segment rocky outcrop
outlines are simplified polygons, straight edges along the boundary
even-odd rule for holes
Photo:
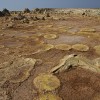
[[[37,8],[35,9],[33,9],[33,13],[38,13],[45,14],[46,13],[51,12],[55,9],[49,8],[39,8],[41,9]]]
[[[0,17],[3,17],[4,15],[0,10]]]
[[[100,73],[100,69],[94,62],[95,60],[92,61],[87,58],[86,57],[73,54],[69,55],[67,55],[63,57],[60,61],[58,65],[53,68],[52,68],[50,72],[52,73],[56,73],[61,72],[67,70],[67,71],[72,68],[75,67],[81,67],[81,68],[89,70],[93,72]]]
[[[9,9],[8,11],[5,7],[5,9],[3,9],[2,13],[6,16],[10,16],[11,15],[9,11]]]
[[[23,12],[26,13],[30,13],[31,11],[27,8],[25,8]]]

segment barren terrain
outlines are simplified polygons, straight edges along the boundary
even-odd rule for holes
[[[77,15],[61,13],[25,13],[21,14],[11,13],[11,16],[0,17],[0,100],[100,100],[100,16],[96,15],[90,17],[89,14]]]

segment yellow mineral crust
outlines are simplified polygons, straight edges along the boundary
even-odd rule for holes
[[[73,49],[79,51],[88,51],[89,49],[90,48],[86,45],[82,44],[76,44],[72,46]]]
[[[70,50],[71,48],[71,46],[66,44],[59,44],[54,46],[56,47],[54,48],[61,50]]]
[[[47,94],[42,94],[40,95],[38,100],[61,100],[63,99],[58,96],[51,93],[45,93]]]
[[[58,78],[55,76],[51,74],[40,74],[40,75],[36,77],[33,81],[34,84],[37,89],[39,89],[39,91],[52,91],[59,87],[60,86],[60,82]],[[41,100],[42,100],[42,99],[41,98]]]
[[[45,37],[43,38],[50,39],[56,39],[58,36],[55,34],[47,34],[43,36]]]
[[[100,45],[98,45],[94,47],[96,53],[100,55]]]
[[[49,44],[41,44],[39,48],[39,51],[47,51],[55,47],[53,46],[55,45]]]
[[[84,32],[96,32],[96,30],[92,28],[83,28],[79,31]]]
[[[8,80],[13,83],[23,82],[25,80],[29,77],[31,69],[32,70],[33,69],[36,62],[36,60],[31,58],[18,58],[14,59],[14,60],[11,65],[8,65],[10,66],[4,69],[5,71],[4,75],[5,74],[6,81],[7,80]]]

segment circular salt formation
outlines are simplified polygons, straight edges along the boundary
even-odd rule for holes
[[[90,48],[86,45],[82,44],[76,44],[72,46],[72,48],[78,51],[88,51],[89,49]]]
[[[32,36],[39,37],[43,35],[43,33],[42,33],[37,33]]]
[[[67,32],[67,29],[59,29],[59,33],[60,32],[64,33]]]
[[[46,91],[50,91],[54,90],[60,86],[60,82],[58,78],[55,76],[51,74],[41,74],[35,78],[33,82],[36,87],[37,88],[41,91],[45,90]],[[42,100],[41,98],[40,100]],[[51,100],[52,100],[52,99],[51,98]]]
[[[60,97],[51,93],[45,93],[47,94],[43,94],[39,96],[39,100],[62,100]]]
[[[47,25],[46,28],[50,28],[54,26],[52,25]]]
[[[44,35],[44,38],[49,39],[53,39],[57,38],[57,35],[55,34],[48,34]]]
[[[40,46],[40,51],[47,51],[55,47],[53,46],[55,45],[49,44],[44,44]]]
[[[94,48],[96,53],[100,55],[100,45],[96,46]]]
[[[79,31],[84,32],[95,32],[96,30],[92,28],[83,28]]]
[[[34,54],[47,51],[55,47],[53,46],[55,45],[49,44],[43,44],[41,43],[37,48],[37,50],[33,53],[31,54]]]
[[[25,81],[30,75],[30,71],[33,69],[36,62],[36,59],[30,58],[15,58],[12,62],[12,63],[8,65],[9,66],[5,69],[5,73],[4,74],[6,75],[6,79],[13,83],[17,83]]]
[[[71,46],[66,44],[59,44],[54,46],[56,47],[54,48],[61,50],[70,50],[71,48]]]

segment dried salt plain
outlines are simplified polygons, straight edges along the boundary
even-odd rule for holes
[[[0,17],[0,100],[100,100],[100,16],[87,16],[77,15],[79,16],[58,13],[56,14],[50,14],[50,16],[46,16],[45,14],[40,14],[26,13],[22,15],[26,17],[25,19],[14,20],[14,16],[16,16],[19,14],[12,14],[12,16],[6,17]],[[34,15],[40,18],[41,19],[34,19]]]

